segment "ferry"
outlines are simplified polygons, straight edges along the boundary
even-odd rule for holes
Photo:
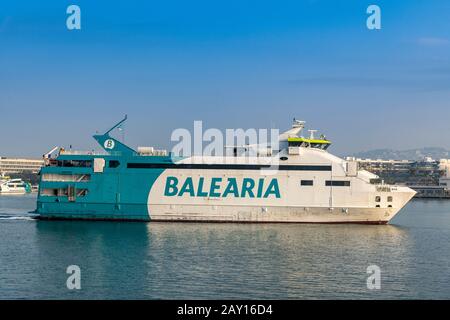
[[[294,120],[293,127],[279,136],[279,151],[263,153],[250,158],[234,154],[227,157],[178,156],[148,147],[133,149],[110,135],[111,131],[121,126],[125,118],[103,134],[92,136],[104,150],[100,153],[90,152],[80,152],[58,148],[56,155],[45,155],[45,165],[41,170],[36,212],[40,219],[79,219],[102,220],[214,222],[358,223],[371,224],[386,224],[409,202],[416,192],[408,187],[386,184],[375,175],[359,168],[357,161],[346,161],[328,152],[331,142],[323,136],[317,140],[312,134],[306,138],[301,135],[305,122]],[[278,162],[275,169],[267,160],[277,157]]]
[[[0,194],[23,194],[30,193],[31,191],[31,186],[30,184],[25,182],[21,179],[8,179],[6,180],[2,180],[0,183]]]

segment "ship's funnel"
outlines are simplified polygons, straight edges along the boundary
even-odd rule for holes
[[[105,151],[111,154],[113,153],[130,154],[135,153],[136,151],[114,138],[109,135],[110,132],[115,129],[120,127],[127,119],[127,115],[122,120],[115,125],[104,134],[102,135],[94,135],[93,137]]]

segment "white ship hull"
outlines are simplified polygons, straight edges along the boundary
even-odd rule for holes
[[[152,221],[163,221],[220,222],[257,223],[355,223],[364,224],[387,224],[400,209],[386,208],[320,208],[300,207],[296,208],[288,207],[259,207],[229,206],[225,207],[203,206],[183,206],[177,209],[169,206],[163,206],[158,210],[160,213],[152,213]]]
[[[211,170],[200,171],[196,170],[165,170],[157,179],[151,189],[148,200],[148,211],[152,221],[266,222],[319,223],[352,223],[383,224],[389,222],[411,199],[416,193],[408,187],[398,186],[375,185],[366,182],[372,175],[366,172],[360,172],[354,176],[347,175],[341,164],[332,167],[335,174],[331,175],[331,171],[278,171],[273,175],[264,175],[259,171]],[[237,193],[242,194],[243,179],[250,179],[256,182],[253,191],[254,197],[237,197],[224,193],[228,186],[227,182],[230,178],[235,180],[239,189]],[[272,194],[266,197],[262,196],[258,197],[257,181],[264,180],[263,186],[267,186],[269,181],[276,180],[279,190],[279,197]],[[221,179],[221,183],[217,183],[217,191],[220,195],[215,197],[198,195],[200,184],[205,190],[209,190],[213,179]],[[179,191],[176,195],[166,196],[169,179],[176,179],[179,183],[173,187]],[[335,187],[325,186],[328,180],[344,180],[349,182],[349,186]],[[183,182],[187,179],[191,179],[193,192],[183,192]],[[313,180],[314,186],[301,186],[301,180]],[[191,162],[196,162],[193,158],[185,160]],[[324,152],[318,151],[316,153],[325,154]],[[261,196],[265,192],[259,192]]]

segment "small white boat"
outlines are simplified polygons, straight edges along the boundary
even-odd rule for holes
[[[31,188],[29,184],[25,182],[21,179],[9,179],[11,180],[1,181],[0,186],[0,194],[25,194],[31,192]]]

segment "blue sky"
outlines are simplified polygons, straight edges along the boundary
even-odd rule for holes
[[[90,135],[106,129],[125,114],[129,115],[125,139],[131,146],[146,145],[169,147],[171,130],[179,127],[192,128],[194,120],[204,120],[204,127],[231,128],[288,128],[293,117],[306,120],[308,127],[321,130],[334,142],[332,152],[343,154],[377,148],[394,148],[403,149],[427,146],[450,147],[450,1],[428,0],[392,1],[327,1],[323,0],[295,1],[178,1],[14,1],[0,3],[0,156],[39,156],[56,145],[72,145],[77,149],[88,150],[96,145]],[[382,29],[374,31],[366,29],[366,8],[371,4],[380,5],[382,13]],[[81,30],[69,31],[66,27],[66,9],[72,3],[81,7]]]

